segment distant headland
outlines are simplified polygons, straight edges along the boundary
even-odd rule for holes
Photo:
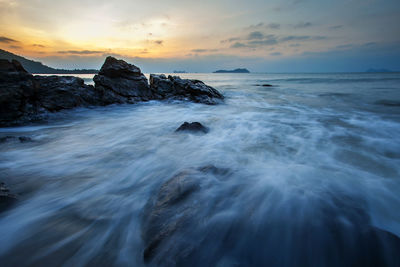
[[[250,71],[245,68],[236,68],[238,69],[230,70],[219,70],[212,72],[215,73],[250,73]]]
[[[58,69],[47,66],[40,62],[27,59],[23,57],[19,56],[7,51],[0,49],[0,59],[12,60],[16,60],[21,63],[21,64],[24,68],[26,70],[30,73],[39,74],[97,74],[99,70],[91,69],[78,69],[70,70],[62,69]]]

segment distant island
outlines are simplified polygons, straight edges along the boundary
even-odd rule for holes
[[[19,61],[22,65],[29,73],[38,74],[97,74],[99,70],[91,69],[76,69],[72,70],[60,69],[53,68],[45,65],[43,63],[27,59],[23,57],[19,56],[7,51],[0,49],[0,59],[15,60]]]
[[[237,68],[239,69],[231,70],[219,70],[212,72],[215,73],[250,73],[250,71],[244,68]]]
[[[188,73],[186,71],[182,70],[174,70],[173,73]]]
[[[371,68],[369,69],[365,72],[372,73],[387,73],[394,72],[394,71],[382,68],[383,69],[377,69]]]

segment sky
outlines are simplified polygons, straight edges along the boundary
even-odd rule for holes
[[[400,71],[400,0],[204,0],[200,1],[182,0],[153,0],[149,1],[125,0],[0,0],[0,48],[28,58],[40,61],[52,67],[73,69],[78,68],[100,68],[106,56],[111,55],[139,66],[145,72],[171,72],[176,69],[191,72],[209,72],[219,69],[248,68],[251,72],[351,72],[364,71],[370,68],[385,68]]]

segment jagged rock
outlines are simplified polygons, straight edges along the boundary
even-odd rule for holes
[[[202,123],[197,122],[187,123],[189,122],[184,122],[180,127],[176,129],[176,132],[184,131],[195,132],[199,132],[208,133],[209,129],[201,124]]]
[[[0,126],[6,126],[18,124],[41,119],[45,113],[58,111],[64,109],[68,109],[80,106],[101,105],[100,94],[95,90],[93,86],[85,85],[83,79],[77,77],[65,76],[33,76],[25,71],[21,65],[16,61],[0,60]]]
[[[169,99],[188,100],[195,102],[209,104],[217,104],[223,99],[222,95],[215,89],[197,80],[189,80],[171,76],[167,78],[163,75],[151,75],[151,86],[138,67],[112,57],[107,57],[98,75],[94,76],[95,87],[85,84],[82,78],[67,76],[33,76],[27,72],[18,61],[0,60],[0,126],[9,126],[44,119],[47,113],[78,107],[100,106],[118,103],[133,103],[141,101]]]
[[[146,101],[156,98],[150,88],[147,79],[143,74],[139,68],[133,65],[129,64],[122,60],[118,60],[109,56],[106,59],[98,75],[93,78],[96,90],[102,94],[103,101],[107,103],[133,103],[139,101]]]
[[[9,190],[4,183],[1,182],[0,185],[0,212],[3,212],[13,204],[16,202],[17,198],[15,195],[11,194]]]
[[[161,96],[162,99],[166,99],[189,100],[198,103],[200,103],[212,105],[220,103],[224,98],[222,94],[212,87],[205,84],[201,81],[197,80],[183,79],[177,76],[168,76],[168,79],[164,74],[159,75],[151,74],[150,77],[150,86],[155,93]]]

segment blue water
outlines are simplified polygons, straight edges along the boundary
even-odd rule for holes
[[[201,182],[201,190],[196,196],[192,217],[197,221],[187,229],[173,235],[168,246],[164,246],[159,252],[164,261],[153,261],[154,265],[233,266],[302,266],[340,266],[340,260],[356,257],[353,247],[361,246],[354,234],[368,226],[400,237],[400,73],[382,74],[178,74],[182,77],[199,79],[221,91],[226,97],[225,104],[213,106],[183,102],[165,102],[151,101],[146,103],[73,110],[53,114],[46,123],[14,128],[0,128],[0,135],[31,136],[33,143],[6,142],[0,145],[0,179],[19,195],[20,201],[9,210],[0,214],[0,260],[2,266],[83,266],[88,265],[143,266],[143,211],[146,204],[157,192],[161,185],[180,171],[212,164],[230,170],[229,178],[220,180],[209,177]],[[207,135],[177,134],[173,131],[184,121],[198,121],[211,129]],[[386,252],[389,266],[397,266],[389,243],[383,241],[379,247]],[[327,258],[327,248],[344,257]],[[344,233],[343,242],[329,241]],[[188,247],[194,247],[184,258],[181,251]],[[90,83],[91,75],[82,75],[86,82]],[[346,229],[335,233],[330,232],[333,228]],[[272,87],[255,86],[270,83]]]

